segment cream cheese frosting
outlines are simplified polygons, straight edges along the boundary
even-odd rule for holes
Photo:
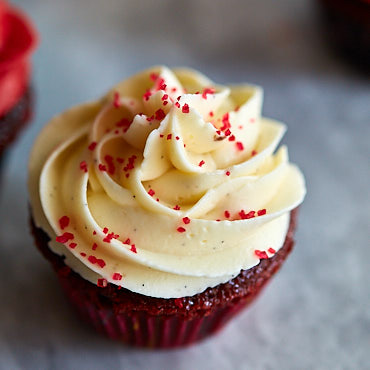
[[[225,86],[216,84],[198,72],[188,69],[170,69],[160,66],[146,70],[115,86],[108,94],[98,101],[77,106],[53,118],[36,140],[29,163],[29,192],[34,223],[49,235],[51,250],[65,257],[65,263],[87,280],[100,286],[112,283],[151,297],[174,298],[194,295],[233,278],[243,269],[248,269],[258,264],[261,258],[269,258],[282,247],[288,230],[290,211],[301,203],[305,195],[304,178],[299,169],[289,162],[286,146],[277,149],[286,128],[282,123],[261,117],[262,89],[249,85]]]

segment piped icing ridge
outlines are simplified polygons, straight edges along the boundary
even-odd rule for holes
[[[227,281],[243,270],[256,266],[261,258],[269,258],[283,245],[289,224],[289,213],[302,202],[305,194],[304,178],[298,168],[289,162],[286,146],[276,149],[286,129],[282,123],[261,117],[262,92],[259,87],[247,85],[229,86],[218,85],[196,71],[185,69],[169,69],[165,67],[155,67],[140,73],[117,85],[101,100],[75,107],[54,118],[44,129],[36,141],[31,155],[29,188],[34,221],[51,236],[50,249],[65,256],[65,263],[86,279],[103,287],[109,282],[148,296],[166,298],[190,296]]]

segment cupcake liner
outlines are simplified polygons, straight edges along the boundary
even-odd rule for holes
[[[66,277],[58,276],[65,294],[81,319],[90,325],[97,331],[112,339],[122,341],[125,343],[133,346],[155,348],[168,348],[185,346],[201,340],[220,330],[226,323],[249,303],[246,299],[215,309],[209,314],[203,317],[190,318],[180,315],[149,315],[143,311],[127,313],[115,313],[113,309],[109,307],[99,307],[86,296],[82,293],[76,290],[70,280]]]

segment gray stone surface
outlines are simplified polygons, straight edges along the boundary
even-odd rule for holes
[[[313,5],[310,1],[281,0],[223,1],[216,0],[180,1],[14,0],[32,15],[41,33],[42,43],[34,59],[34,83],[37,95],[36,118],[9,153],[4,168],[0,202],[0,369],[330,369],[369,369],[370,317],[369,262],[370,256],[369,213],[370,81],[328,51],[316,23]],[[300,165],[307,177],[308,195],[301,211],[296,249],[282,270],[255,304],[236,319],[219,335],[189,349],[155,352],[127,348],[99,336],[79,322],[65,301],[50,268],[33,246],[27,222],[26,164],[29,151],[36,134],[52,115],[73,104],[97,97],[115,82],[143,68],[159,63],[196,67],[220,83],[247,81],[262,85],[265,89],[264,114],[288,123],[289,130],[283,142],[288,143],[292,160]]]

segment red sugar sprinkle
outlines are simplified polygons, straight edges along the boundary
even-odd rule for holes
[[[242,210],[239,213],[239,217],[240,215],[241,219],[247,219],[254,218],[255,216],[255,211],[251,211],[246,214],[244,210]]]
[[[164,111],[161,108],[159,109],[155,112],[155,118],[158,120],[162,120],[164,119],[166,115]]]
[[[168,103],[168,101],[164,101],[163,104],[165,107]]]
[[[165,136],[162,134],[160,134],[160,138],[163,138]]]
[[[114,99],[113,104],[115,108],[119,108],[121,105],[120,99],[120,95],[119,92],[116,91],[114,94]]]
[[[177,108],[180,108],[180,106],[179,102],[176,102],[175,105]]]
[[[185,223],[183,224],[189,224],[191,222],[190,218],[186,217],[185,217],[183,219],[182,217],[182,221]]]
[[[274,249],[270,247],[269,249],[268,247],[268,252],[272,254],[275,254],[276,253],[275,249]]]
[[[60,218],[59,221],[60,228],[63,230],[64,228],[68,227],[70,220],[68,216],[64,216]]]
[[[185,113],[189,113],[189,105],[186,103],[185,103],[182,108],[182,112]]]
[[[229,128],[225,130],[225,136],[230,136],[231,134],[231,132]]]
[[[155,194],[155,191],[152,189],[149,189],[148,193],[151,197],[152,196]]]
[[[80,169],[84,171],[85,173],[88,172],[87,164],[86,161],[82,161],[80,164]]]
[[[124,176],[127,178],[128,178],[130,174],[128,173]]]
[[[131,251],[134,253],[137,253],[137,250],[135,244],[132,244],[130,250]]]
[[[266,209],[260,209],[262,210],[258,210],[257,215],[260,216],[267,214],[266,213]]]
[[[231,141],[235,141],[235,137],[236,136],[232,135],[230,136],[229,136],[228,140]]]
[[[159,202],[159,198],[156,198],[156,201]]]
[[[152,94],[153,93],[149,90],[147,90],[143,95],[143,99],[146,101],[148,101],[150,97]]]
[[[82,252],[80,252],[80,254],[82,257],[86,257],[86,253]]]
[[[166,90],[167,86],[164,82],[164,81],[162,78],[159,84],[157,89],[160,90]]]
[[[179,136],[176,136],[175,139],[178,140],[180,139]]]
[[[131,243],[130,239],[128,238],[124,241],[123,245],[124,244],[130,245]]]
[[[210,117],[213,117],[214,115],[213,111],[210,111],[209,114]]]
[[[236,142],[236,145],[237,149],[241,151],[244,150],[244,147],[242,143],[240,142]]]
[[[95,230],[93,231],[93,235],[96,235],[97,234]]]
[[[215,93],[215,89],[213,88],[206,88],[203,90],[202,97],[203,99],[207,99],[207,94],[213,94]]]
[[[106,287],[108,284],[106,279],[102,278],[101,278],[97,280],[97,286],[100,287]]]
[[[154,115],[150,116],[152,117],[147,117],[146,119],[148,122],[152,122],[150,121],[154,120]]]
[[[267,253],[265,251],[255,250],[254,252],[257,257],[261,259],[267,259],[268,257]]]
[[[116,159],[118,163],[122,164],[124,161],[124,159],[119,157]]]
[[[198,165],[200,167],[202,167],[205,163],[205,161],[203,160],[201,160]]]
[[[107,171],[107,169],[105,165],[101,164],[100,163],[98,167],[100,171],[105,172]]]
[[[162,98],[160,99],[163,101],[168,99],[168,94],[164,94]]]
[[[171,140],[172,136],[172,134],[168,134],[167,136],[167,140]]]
[[[152,73],[150,74],[150,78],[152,81],[156,81],[158,79],[159,75],[156,73]]]
[[[117,128],[118,127],[125,127],[126,129],[124,131],[125,133],[131,124],[133,122],[131,121],[127,118],[123,118],[115,124]]]
[[[92,250],[96,250],[98,246],[95,242],[92,247]]]
[[[251,156],[255,156],[257,153],[257,151],[256,150],[252,150],[251,155]]]
[[[115,280],[120,280],[122,279],[122,275],[119,273],[115,273],[112,275],[112,279]]]
[[[230,176],[230,171],[226,171],[225,174],[226,176]]]
[[[89,150],[92,151],[94,150],[97,144],[96,142],[91,142],[89,146],[88,147]]]
[[[104,227],[103,232],[105,234],[109,233],[108,232],[108,228],[106,227]]]
[[[171,90],[171,92],[176,92],[177,90],[176,86],[175,88],[174,86]]]
[[[231,125],[229,121],[229,113],[225,113],[222,118],[222,121],[223,125],[220,129],[221,131],[225,131],[227,129],[231,127]]]
[[[186,229],[182,227],[178,227],[177,230],[178,232],[182,233],[186,231]]]
[[[172,209],[176,210],[180,210],[180,206],[178,205],[174,205],[176,206]]]
[[[181,98],[181,95],[176,98],[178,102]]]
[[[64,244],[68,242],[69,240],[73,240],[74,239],[74,235],[72,233],[66,232],[61,235],[56,237],[56,242],[62,243]]]
[[[100,266],[98,267],[104,268],[106,264],[104,260],[102,259],[97,259],[96,263]]]
[[[91,255],[88,257],[88,261],[92,263],[93,264],[95,264],[97,262],[97,258],[95,256]]]
[[[77,243],[70,243],[69,246],[72,250],[73,249],[77,246]]]
[[[225,218],[229,218],[230,216],[230,212],[227,210],[226,209],[224,213],[225,217]]]
[[[104,159],[106,162],[108,166],[108,173],[112,175],[115,173],[115,167],[113,161],[113,157],[109,155],[106,155],[104,158]]]
[[[105,242],[110,243],[112,239],[116,239],[120,236],[116,234],[115,235],[112,231],[111,233],[107,234],[105,238],[102,240]]]

